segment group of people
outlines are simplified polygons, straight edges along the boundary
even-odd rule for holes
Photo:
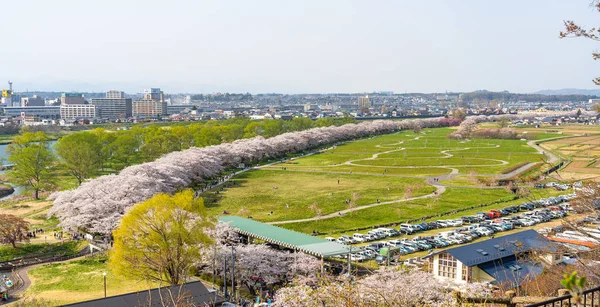
[[[58,240],[62,240],[63,238],[63,232],[61,231],[59,232],[55,232],[54,234],[54,238]]]
[[[44,232],[44,230],[42,229],[34,229],[34,230],[27,233],[26,236],[29,238],[36,238],[37,236],[37,234],[43,234]]]

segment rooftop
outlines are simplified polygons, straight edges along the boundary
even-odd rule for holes
[[[448,253],[462,263],[468,266],[473,266],[500,259],[531,250],[539,250],[548,249],[550,241],[534,230],[524,231],[504,236],[458,247],[449,249],[432,254],[427,257],[443,252]]]
[[[119,307],[142,306],[152,307],[153,306],[164,306],[162,301],[163,299],[170,300],[171,298],[175,299],[179,298],[196,306],[203,306],[206,304],[212,306],[220,306],[224,301],[223,297],[216,295],[215,290],[208,290],[202,282],[198,281],[169,287],[159,288],[109,297],[76,303],[62,306],[79,307]]]
[[[319,257],[328,257],[345,254],[349,253],[349,248],[345,245],[335,242],[331,242],[321,238],[289,230],[275,226],[236,216],[221,216],[220,221],[227,223],[239,233],[251,237],[260,239],[264,241],[291,249],[301,251]]]

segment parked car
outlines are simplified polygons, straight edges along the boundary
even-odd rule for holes
[[[359,243],[366,242],[365,236],[364,234],[356,233],[354,234],[353,235],[353,239],[357,241]]]

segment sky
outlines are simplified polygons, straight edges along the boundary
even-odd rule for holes
[[[600,43],[583,39],[558,39],[558,32],[563,29],[563,20],[572,19],[585,26],[600,26],[600,14],[590,7],[590,0],[502,0],[355,1],[343,0],[253,0],[204,1],[192,0],[112,0],[92,1],[70,0],[4,0],[2,4],[0,62],[0,87],[4,88],[7,80],[13,80],[15,90],[94,91],[118,89],[133,93],[149,87],[160,87],[168,93],[185,92],[317,93],[389,91],[399,92],[431,92],[487,90],[493,91],[530,92],[546,89],[577,88],[595,88],[591,80],[600,75],[600,62],[592,60],[591,53],[600,49]]]

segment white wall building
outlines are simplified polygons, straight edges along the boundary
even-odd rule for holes
[[[61,119],[69,120],[84,119],[92,119],[97,117],[96,112],[96,106],[88,104],[64,104],[60,106],[60,115]]]

